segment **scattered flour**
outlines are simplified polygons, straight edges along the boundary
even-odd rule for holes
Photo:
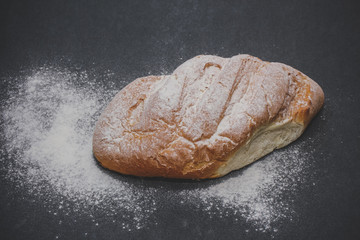
[[[269,155],[238,172],[236,172],[234,177],[230,176],[196,193],[196,194],[206,206],[210,215],[225,217],[230,214],[237,213],[248,222],[251,222],[256,231],[277,231],[276,224],[279,220],[284,220],[291,221],[294,214],[291,207],[292,201],[294,196],[292,192],[297,190],[300,186],[306,182],[309,163],[310,154],[301,152],[304,147],[298,145],[296,146],[289,146],[284,149],[278,150],[274,153]]]
[[[3,102],[1,111],[2,133],[6,142],[1,152],[1,161],[6,161],[7,170],[6,179],[15,183],[22,189],[26,189],[31,196],[51,196],[46,199],[52,204],[56,202],[58,209],[49,208],[49,213],[56,215],[60,212],[68,212],[75,207],[76,211],[87,211],[91,217],[93,209],[98,208],[108,216],[120,213],[123,219],[122,226],[125,230],[139,229],[144,227],[157,210],[158,200],[166,196],[164,188],[136,187],[126,181],[126,177],[103,170],[93,158],[91,144],[94,125],[100,113],[117,91],[110,83],[99,83],[85,72],[72,72],[68,70],[44,67],[21,78],[16,89],[9,92],[9,98]],[[290,220],[294,213],[291,208],[292,198],[301,184],[305,184],[310,154],[301,144],[297,143],[273,153],[242,170],[216,180],[196,182],[191,183],[195,188],[174,189],[170,194],[179,194],[186,208],[200,207],[201,211],[207,213],[212,217],[222,217],[231,216],[235,219],[244,219],[258,231],[277,231],[275,223],[279,220]],[[53,195],[61,196],[60,200],[51,201]],[[96,227],[99,223],[94,217],[93,222]],[[189,186],[188,182],[183,186]]]
[[[132,188],[102,170],[95,161],[92,154],[92,136],[94,124],[102,109],[116,92],[106,89],[91,82],[86,72],[74,73],[64,70],[45,68],[26,76],[26,81],[20,84],[18,90],[11,94],[9,99],[3,106],[2,116],[4,124],[5,146],[6,153],[16,161],[11,162],[7,177],[25,187],[32,194],[41,196],[53,193],[64,197],[74,205],[76,210],[99,208],[108,214],[115,214],[119,208],[128,213],[128,220],[131,219],[131,226],[124,226],[128,229],[140,228],[150,214],[155,210],[155,206],[150,199],[144,199]],[[68,210],[70,204],[64,206],[64,202],[59,202],[59,210]],[[54,202],[48,198],[44,200],[50,205]],[[142,208],[143,204],[147,207],[147,212]],[[114,202],[119,204],[113,207]]]

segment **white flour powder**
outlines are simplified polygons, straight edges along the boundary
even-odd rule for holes
[[[156,210],[156,199],[164,195],[162,188],[140,188],[127,183],[99,167],[92,155],[91,139],[95,122],[101,111],[118,90],[98,84],[86,72],[74,73],[63,69],[43,68],[24,77],[25,79],[2,105],[3,132],[6,142],[3,151],[8,161],[7,179],[12,181],[33,195],[57,194],[77,206],[76,211],[97,208],[109,215],[124,214],[123,228],[129,230],[142,228]],[[241,171],[221,179],[204,182],[204,186],[195,190],[180,190],[180,195],[188,208],[201,206],[202,211],[209,213],[211,217],[225,217],[229,215],[235,218],[244,219],[259,231],[277,231],[272,224],[280,219],[292,219],[291,200],[283,199],[285,192],[296,191],[297,185],[305,183],[305,168],[309,165],[308,154],[302,153],[304,148],[297,143],[272,154]],[[68,211],[69,205],[60,200],[59,211]],[[201,186],[202,182],[195,182],[196,186]],[[174,190],[175,195],[179,190]],[[94,218],[94,224],[98,224]]]
[[[133,226],[123,226],[129,230],[142,227],[146,219],[155,209],[154,204],[140,196],[126,183],[119,181],[101,169],[97,164],[92,155],[92,132],[97,117],[104,106],[115,93],[90,82],[89,77],[85,72],[77,73],[61,70],[44,68],[26,77],[26,81],[19,86],[19,91],[13,93],[11,97],[4,106],[3,117],[5,126],[4,133],[7,140],[5,147],[8,152],[15,161],[10,167],[8,177],[22,185],[33,194],[42,195],[47,194],[51,191],[64,197],[78,207],[74,210],[101,208],[107,215],[116,214],[116,210],[120,207],[128,216],[127,223],[130,219]],[[58,208],[67,211],[66,207],[60,202]],[[48,198],[45,203],[52,204],[52,199]],[[142,208],[143,204],[147,207],[146,211]],[[119,206],[113,206],[114,202]]]
[[[234,174],[235,176],[225,177],[225,180],[221,180],[210,187],[202,190],[195,194],[206,204],[210,214],[225,217],[235,211],[248,221],[252,223],[257,231],[277,231],[273,224],[280,220],[285,219],[291,222],[293,213],[291,209],[291,199],[285,199],[284,196],[289,196],[289,192],[296,191],[298,185],[305,183],[307,179],[306,170],[309,166],[308,159],[310,154],[306,153],[301,153],[302,146],[291,146],[282,150],[278,150],[274,153],[267,156],[260,161],[256,162],[239,172]],[[214,205],[214,202],[219,203]]]

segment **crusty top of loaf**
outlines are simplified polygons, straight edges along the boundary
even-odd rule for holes
[[[276,122],[292,121],[306,126],[322,106],[324,98],[321,88],[312,80],[302,73],[284,64],[266,62],[248,55],[239,55],[229,58],[207,55],[193,57],[181,65],[171,75],[157,76],[149,76],[137,79],[128,85],[117,94],[104,111],[96,126],[93,141],[93,151],[100,163],[107,168],[126,174],[141,176],[158,176],[176,178],[208,178],[238,149],[247,142],[258,128]]]

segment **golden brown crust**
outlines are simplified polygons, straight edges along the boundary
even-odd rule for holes
[[[100,117],[95,129],[93,140],[94,155],[103,166],[120,173],[141,176],[200,179],[201,178],[217,177],[215,173],[222,165],[252,137],[255,131],[271,123],[291,121],[306,126],[321,108],[324,98],[321,88],[312,80],[300,72],[286,65],[279,63],[269,63],[248,55],[239,55],[228,59],[215,56],[198,56],[189,60],[177,68],[171,75],[161,76],[152,76],[136,79],[117,94]]]

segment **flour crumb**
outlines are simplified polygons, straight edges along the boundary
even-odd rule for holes
[[[109,217],[115,216],[119,209],[128,215],[124,215],[127,221],[132,221],[128,228],[132,227],[137,229],[143,226],[146,219],[156,208],[151,199],[139,198],[137,191],[126,183],[118,180],[102,169],[95,160],[92,154],[92,136],[95,123],[102,110],[116,93],[111,85],[107,88],[96,83],[87,72],[71,72],[65,69],[47,68],[42,68],[24,77],[15,90],[9,94],[10,98],[3,104],[2,115],[2,121],[4,122],[5,150],[11,162],[6,177],[16,183],[30,194],[40,197],[49,206],[55,204],[58,211],[88,213],[98,209],[102,212],[106,212]],[[58,201],[56,195],[65,200]],[[144,212],[142,206],[146,207],[148,211]],[[54,216],[60,214],[55,210]]]
[[[278,229],[272,226],[282,220],[292,221],[292,216],[295,214],[292,209],[291,204],[294,200],[290,198],[302,184],[306,184],[307,179],[306,175],[310,156],[309,152],[300,151],[305,147],[298,143],[276,151],[238,172],[234,172],[235,177],[227,176],[206,188],[202,188],[199,192],[186,192],[182,194],[195,194],[207,208],[206,209],[209,215],[214,215],[218,217],[228,216],[229,212],[233,215],[239,215],[248,222],[252,223],[256,231],[264,232],[269,231],[276,233]]]

